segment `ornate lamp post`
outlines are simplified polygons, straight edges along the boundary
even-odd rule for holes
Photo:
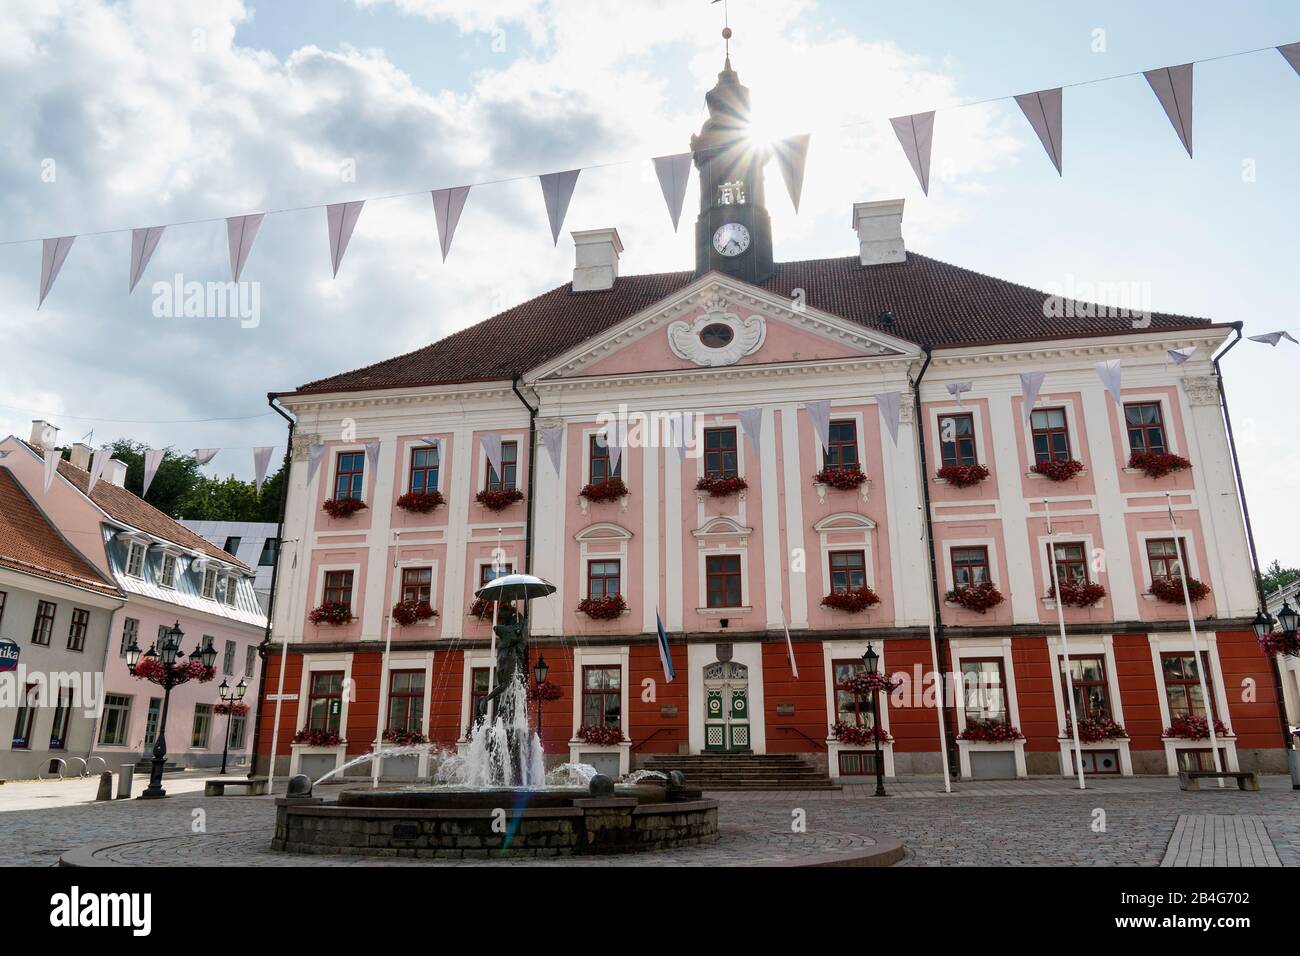
[[[887,796],[884,786],[883,761],[881,742],[879,700],[878,690],[872,689],[871,698],[873,718],[873,733],[875,753],[875,765],[876,785],[875,796]],[[879,663],[879,656],[874,650],[873,646],[869,641],[867,649],[862,658],[868,674],[873,675],[877,674]]]
[[[1276,620],[1261,607],[1252,625],[1262,648],[1269,654],[1279,654],[1300,655],[1300,634],[1296,633],[1300,625],[1300,614],[1285,601],[1278,612]],[[1296,739],[1288,753],[1288,760],[1293,789],[1300,791],[1300,732],[1292,727],[1292,733]]]
[[[542,706],[543,698],[540,690],[547,678],[549,668],[545,661],[543,656],[539,653],[534,669],[535,685],[538,689],[537,696],[537,732],[540,739],[542,728]]]
[[[233,690],[224,679],[219,687],[219,698],[226,707],[227,723],[223,747],[223,754],[220,774],[225,775],[227,771],[227,764],[230,733],[236,706],[241,704],[247,689],[247,681],[242,678]]]
[[[206,682],[213,678],[216,649],[210,645],[197,644],[188,661],[180,660],[186,656],[180,649],[183,633],[177,620],[174,626],[161,634],[157,643],[142,655],[134,639],[127,651],[127,663],[132,676],[155,683],[165,690],[158,734],[153,749],[153,758],[149,785],[141,795],[141,799],[155,799],[167,796],[162,784],[167,751],[165,736],[171,691],[173,687],[195,680]]]

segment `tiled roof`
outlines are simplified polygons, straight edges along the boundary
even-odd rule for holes
[[[862,267],[857,256],[778,263],[774,276],[758,287],[787,298],[794,289],[804,289],[807,305],[880,332],[936,348],[1061,339],[1210,325],[1210,320],[1153,312],[1150,324],[1136,330],[1130,317],[1044,317],[1043,306],[1046,293],[910,252],[904,262]],[[691,271],[618,277],[611,290],[574,293],[568,283],[414,352],[300,386],[293,395],[503,380],[548,361],[689,285],[695,278]],[[878,320],[882,312],[893,312],[895,322],[887,326]]]
[[[118,595],[118,589],[68,544],[29,496],[8,468],[0,467],[0,566],[53,581],[110,595]]]

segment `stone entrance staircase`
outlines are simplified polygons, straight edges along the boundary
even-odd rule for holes
[[[741,753],[710,753],[689,755],[657,754],[648,756],[642,767],[664,773],[679,769],[685,774],[688,787],[714,791],[771,790],[837,790],[839,786],[795,754],[777,754],[761,755]]]

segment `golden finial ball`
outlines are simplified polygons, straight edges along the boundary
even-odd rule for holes
[[[725,27],[722,31],[722,38],[729,40],[732,36],[732,31],[730,27]]]

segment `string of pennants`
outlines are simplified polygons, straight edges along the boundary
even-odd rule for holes
[[[144,462],[143,484],[140,497],[145,497],[165,457],[166,450],[147,448],[143,452]],[[260,494],[265,481],[275,446],[259,446],[252,448],[256,491]],[[97,483],[103,478],[106,467],[114,452],[112,448],[101,448],[94,451],[91,463],[89,480],[86,494],[90,495]],[[48,446],[44,453],[43,493],[48,493],[62,455],[59,449]],[[192,451],[197,464],[200,468],[210,463],[221,450],[220,448],[197,448]]]
[[[1195,61],[1142,72],[1190,158],[1193,154],[1193,75]],[[1013,96],[1059,175],[1063,175],[1063,86]],[[924,194],[928,196],[936,110],[889,118],[891,126]],[[651,159],[673,226],[677,232],[692,162],[692,153],[686,152]],[[777,141],[772,151],[796,213],[799,207],[811,134],[804,133]],[[442,260],[446,259],[473,184],[430,190]],[[332,275],[336,276],[367,199],[325,205]],[[558,238],[582,168],[538,175],[554,245]],[[232,280],[238,283],[266,212],[225,218]],[[43,239],[38,308],[43,304],[62,268],[77,236],[70,235]],[[128,294],[135,290],[168,225],[133,228]],[[1300,42],[1275,47],[1300,76],[1300,46]],[[1245,51],[1214,59],[1260,52]]]

